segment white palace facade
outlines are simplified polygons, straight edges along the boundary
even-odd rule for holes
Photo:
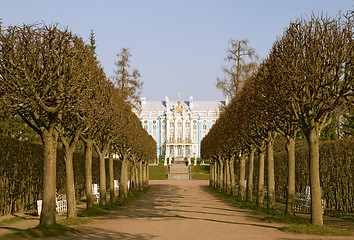
[[[168,159],[170,164],[173,157],[174,159],[195,158],[200,156],[200,144],[202,139],[208,132],[219,116],[220,112],[220,107],[225,105],[225,101],[193,101],[193,97],[190,97],[189,101],[170,101],[167,96],[164,101],[147,101],[145,97],[141,97],[141,111],[136,113],[141,121],[142,125],[155,140],[157,143],[157,157],[161,157],[165,158],[165,164]]]

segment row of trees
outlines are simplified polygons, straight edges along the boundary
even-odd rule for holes
[[[229,193],[236,194],[234,171],[234,164],[235,158],[239,158],[239,189],[238,194],[241,199],[252,201],[253,184],[253,167],[255,150],[258,149],[259,159],[259,165],[257,189],[257,204],[263,204],[264,186],[264,160],[267,152],[267,208],[275,208],[275,193],[273,148],[276,137],[280,134],[287,138],[286,148],[288,155],[288,180],[286,214],[294,216],[295,178],[295,140],[299,130],[305,136],[309,146],[310,166],[310,175],[312,223],[322,225],[323,221],[321,203],[321,194],[319,168],[319,138],[321,130],[328,124],[334,109],[344,105],[353,106],[353,74],[354,54],[353,31],[353,18],[348,16],[333,18],[321,15],[316,17],[313,13],[308,19],[300,18],[291,24],[284,32],[283,36],[276,40],[266,60],[262,62],[255,73],[246,80],[244,86],[240,89],[202,142],[201,150],[203,158],[212,158],[211,171],[211,185],[220,188]],[[249,159],[247,194],[245,192],[245,165],[246,155]]]
[[[15,116],[19,117],[41,137],[44,149],[43,200],[43,206],[40,221],[41,226],[55,223],[56,156],[59,141],[65,151],[66,177],[66,190],[68,209],[68,218],[76,218],[76,208],[73,165],[73,154],[78,143],[81,139],[85,144],[86,158],[85,168],[86,174],[86,185],[87,207],[91,208],[93,203],[92,192],[92,155],[94,149],[100,160],[100,205],[106,205],[106,181],[105,158],[110,154],[110,192],[114,194],[113,183],[113,153],[117,154],[122,162],[119,197],[124,198],[128,195],[127,176],[127,166],[130,161],[135,174],[132,189],[142,189],[147,183],[147,161],[156,156],[156,144],[152,137],[143,129],[138,118],[132,111],[132,107],[127,101],[129,96],[107,79],[102,67],[96,59],[91,38],[91,46],[87,46],[81,38],[75,35],[68,28],[61,28],[56,24],[49,25],[42,24],[38,25],[9,26],[5,28],[0,25],[0,100],[4,107]],[[111,201],[114,201],[114,195],[111,195]]]

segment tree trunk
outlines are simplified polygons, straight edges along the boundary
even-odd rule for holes
[[[287,136],[287,141],[286,148],[288,159],[288,183],[287,196],[286,211],[286,215],[293,216],[295,215],[295,138],[293,138],[289,136]]]
[[[235,195],[236,193],[236,188],[235,171],[234,167],[235,161],[235,157],[233,156],[231,156],[230,161],[230,173],[231,195]]]
[[[42,131],[42,138],[44,149],[44,161],[43,184],[43,201],[42,210],[40,218],[40,225],[50,225],[55,223],[56,219],[56,157],[57,139],[54,135],[54,128],[49,128],[51,129]]]
[[[114,180],[114,166],[113,159],[113,155],[112,151],[109,155],[109,179],[110,195],[110,201],[111,203],[115,202],[115,197]]]
[[[143,160],[141,159],[138,164],[139,164],[139,180],[138,187],[139,185],[139,190],[143,190],[143,166],[142,162]]]
[[[128,192],[132,193],[135,189],[135,175],[134,166],[135,162],[135,158],[133,155],[132,159],[133,158],[130,162],[130,191]]]
[[[218,178],[219,176],[219,190],[223,191],[223,182],[224,184],[223,175],[224,177],[223,172],[223,162],[220,156],[219,158],[219,169],[218,169],[219,171],[218,176],[219,174]]]
[[[150,162],[146,161],[146,185],[144,186],[148,187],[149,185],[149,163]]]
[[[86,197],[87,201],[86,205],[87,209],[92,209],[93,207],[93,202],[92,183],[92,160],[93,144],[93,140],[90,138],[88,138],[85,142],[86,146],[85,151],[85,168],[86,188]]]
[[[120,188],[119,186],[119,198],[120,200],[125,199],[128,195],[128,173],[127,175],[128,169],[128,162],[129,164],[127,153],[124,153],[121,167]]]
[[[247,201],[252,202],[253,200],[253,180],[254,162],[254,155],[255,149],[253,145],[252,144],[249,148],[249,164],[248,173],[247,190]]]
[[[275,189],[274,170],[274,142],[276,137],[276,133],[274,132],[269,131],[268,134],[268,141],[269,139],[267,146],[267,190],[268,194],[267,199],[267,208],[275,208]]]
[[[100,168],[100,199],[99,204],[102,206],[106,205],[106,177],[105,160],[105,155],[103,154],[99,154]]]
[[[225,164],[225,183],[226,183],[225,185],[226,193],[229,194],[231,193],[230,172],[230,163],[228,159],[226,159]]]
[[[243,152],[240,158],[240,171],[239,188],[239,192],[238,194],[240,199],[243,200],[244,200],[245,196],[245,168],[246,156]]]
[[[214,179],[213,186],[214,188],[218,188],[218,161],[216,160],[214,160],[214,170],[213,168],[214,174]]]
[[[260,206],[263,204],[264,196],[264,157],[265,159],[264,149],[260,149],[259,160],[259,167],[258,184],[257,195],[257,199],[256,203],[259,207]]]
[[[137,159],[134,163],[134,169],[135,183],[134,190],[137,191],[139,190],[139,182],[138,167],[138,161]]]
[[[314,120],[311,120],[310,123],[308,135],[307,137],[309,146],[310,170],[310,177],[311,199],[311,223],[318,225],[323,225],[323,220],[321,200],[320,178],[319,171],[319,135],[320,137],[319,123]]]
[[[65,148],[65,154],[66,174],[66,186],[67,214],[67,218],[76,218],[77,216],[76,202],[75,191],[74,177],[73,164],[73,156],[75,147],[73,146],[72,146],[68,148]]]
[[[143,161],[143,167],[142,168],[143,172],[142,173],[143,179],[142,186],[143,184],[143,189],[145,189],[146,185],[146,161]]]
[[[214,178],[214,162],[210,161],[210,173],[209,182],[209,186],[211,187],[213,186]]]

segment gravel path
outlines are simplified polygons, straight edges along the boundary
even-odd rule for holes
[[[302,235],[298,235],[282,232],[277,229],[282,224],[265,223],[260,220],[260,217],[250,214],[248,210],[239,209],[211,195],[206,188],[208,181],[150,181],[151,188],[149,192],[145,194],[139,199],[123,207],[104,216],[95,218],[96,220],[86,225],[76,227],[83,232],[77,235],[46,239],[155,239],[205,239],[280,239],[284,240],[305,239],[353,239],[353,237],[329,237]]]

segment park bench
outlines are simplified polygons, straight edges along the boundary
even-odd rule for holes
[[[296,193],[295,196],[295,212],[302,213],[310,213],[311,211],[311,197],[310,186],[307,186],[305,190],[305,193]],[[321,199],[322,209],[322,213],[324,213],[325,205],[325,200],[323,199]],[[322,187],[321,189],[321,196],[322,194]]]
[[[92,189],[93,199],[98,202],[100,197],[99,189],[98,184],[92,184]]]
[[[67,204],[66,195],[64,194],[58,194],[56,191],[56,212],[60,215],[66,214],[67,212]],[[39,217],[41,215],[42,207],[42,200],[37,200],[37,209]]]

